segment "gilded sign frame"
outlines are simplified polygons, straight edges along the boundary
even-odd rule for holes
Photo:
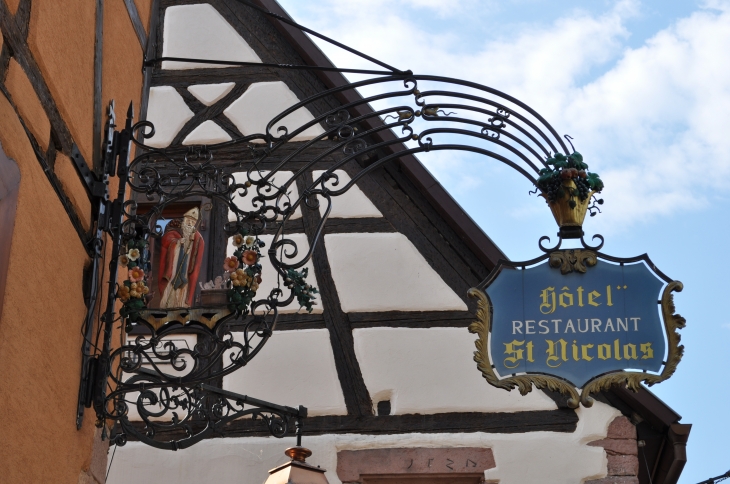
[[[469,332],[478,335],[475,345],[474,360],[483,377],[493,386],[509,391],[518,388],[521,394],[525,395],[532,391],[532,387],[559,392],[568,397],[568,406],[575,409],[581,404],[585,407],[592,407],[594,400],[590,395],[624,383],[631,391],[638,391],[642,382],[650,386],[668,379],[673,375],[683,355],[684,346],[680,345],[681,337],[677,330],[684,328],[686,324],[685,318],[675,312],[673,293],[682,291],[683,284],[668,277],[659,270],[646,254],[631,258],[619,258],[591,250],[568,249],[554,251],[529,261],[515,262],[500,260],[488,277],[476,287],[471,288],[467,295],[477,301],[476,320],[469,325]],[[504,267],[523,268],[540,263],[548,258],[551,268],[560,269],[563,275],[573,271],[584,273],[600,259],[616,263],[631,263],[643,261],[658,276],[666,283],[660,299],[661,314],[667,341],[667,357],[661,372],[657,374],[635,371],[618,371],[599,375],[587,382],[579,392],[571,383],[555,376],[538,373],[525,373],[502,378],[495,373],[489,353],[489,338],[492,327],[492,318],[493,308],[484,290],[499,274]]]

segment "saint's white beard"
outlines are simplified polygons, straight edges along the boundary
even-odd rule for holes
[[[187,224],[188,223],[183,222],[181,225],[182,232],[183,238],[186,242],[190,239],[191,235],[195,232],[195,227]]]

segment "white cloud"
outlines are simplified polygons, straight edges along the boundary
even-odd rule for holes
[[[329,0],[295,13],[305,16],[299,20],[392,65],[422,73],[445,75],[476,81],[512,94],[540,112],[561,133],[570,133],[589,164],[606,180],[604,212],[601,223],[606,232],[679,210],[697,210],[730,191],[724,180],[730,175],[730,65],[727,47],[730,43],[730,1],[709,0],[702,9],[657,33],[639,48],[627,48],[626,20],[638,12],[638,1],[622,0],[602,15],[576,10],[547,25],[522,25],[508,37],[488,39],[489,25],[485,19],[484,40],[462,37],[458,29],[444,30],[413,22],[405,6],[384,1],[355,3]],[[323,47],[336,65],[365,67],[367,63],[337,50]],[[429,161],[429,167],[443,177],[447,167],[471,163],[464,157],[445,159],[440,170],[436,162]],[[482,185],[475,181],[441,179],[449,187],[466,190]],[[424,8],[438,8],[439,1],[410,0]],[[459,7],[475,8],[460,1]]]

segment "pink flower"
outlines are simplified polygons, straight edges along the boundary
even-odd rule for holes
[[[252,250],[246,250],[243,254],[243,260],[244,264],[248,265],[252,265],[256,263],[258,259],[258,256],[256,252]]]
[[[223,267],[225,271],[230,273],[235,271],[239,266],[239,262],[238,258],[231,256],[232,257],[227,257],[224,262]]]
[[[130,269],[128,273],[129,280],[132,282],[137,282],[142,281],[145,276],[145,275],[144,271],[140,268],[139,267],[135,267],[135,268]]]

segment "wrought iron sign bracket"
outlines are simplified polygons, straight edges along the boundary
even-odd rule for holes
[[[104,199],[108,199],[108,177],[105,173],[100,177],[98,177],[92,172],[76,144],[73,144],[71,151],[71,159],[80,174],[86,188],[93,199],[103,198]]]
[[[404,156],[441,151],[471,152],[507,165],[525,177],[547,203],[560,227],[558,246],[548,248],[539,243],[545,255],[522,266],[544,261],[559,249],[563,239],[580,239],[587,252],[601,249],[603,237],[595,248],[585,243],[582,225],[585,215],[600,213],[602,182],[588,167],[567,136],[563,137],[534,109],[508,94],[475,82],[399,70],[263,9],[264,13],[380,65],[385,71],[265,64],[273,68],[366,73],[373,77],[321,91],[287,108],[268,122],[263,131],[209,146],[172,146],[160,149],[144,142],[156,134],[152,123],[145,120],[134,124],[131,104],[123,130],[116,131],[113,103],[110,107],[103,148],[103,174],[97,179],[86,173],[87,186],[99,202],[87,315],[84,324],[84,347],[77,424],[80,428],[85,408],[94,407],[98,426],[119,445],[130,435],[152,446],[174,450],[194,444],[237,417],[263,417],[275,437],[286,435],[289,419],[296,418],[299,437],[305,409],[279,406],[211,386],[245,365],[258,354],[273,333],[280,309],[297,303],[311,313],[318,290],[307,282],[307,264],[321,238],[335,198],[344,194],[369,173]],[[201,288],[200,306],[193,305],[198,276],[186,279],[207,242],[199,232],[200,200],[208,200],[229,215],[217,235],[234,249],[220,260],[223,273],[216,288]],[[501,380],[493,373],[487,346],[492,312],[485,295],[480,307],[480,320],[472,325],[483,347],[479,368],[490,383],[527,392],[533,384],[553,388],[557,379],[518,378]],[[303,251],[285,231],[291,218],[305,210],[317,211],[318,221]],[[145,59],[144,67],[168,60],[245,66],[249,63],[172,58]],[[286,126],[284,121],[299,109],[307,109],[314,117],[300,126]],[[262,289],[262,260],[272,268],[273,288],[266,295]],[[581,267],[589,263],[579,254],[567,253],[555,263]],[[344,181],[340,174],[353,160],[373,159]],[[664,306],[668,319],[681,328],[684,320],[672,313],[671,295],[667,293]],[[590,390],[580,396],[563,385],[575,404],[591,405]],[[192,348],[174,343],[172,336],[196,334]],[[646,376],[622,373],[618,379],[636,386]],[[118,180],[116,198],[110,202],[106,187],[113,176]],[[101,286],[106,297],[103,315],[96,321]],[[322,108],[322,99],[347,99],[333,108]],[[596,392],[607,379],[587,381]],[[276,183],[274,177],[284,171],[293,173]],[[105,254],[109,259],[108,271],[100,271]],[[130,162],[132,143],[140,150]],[[184,216],[170,215],[187,206]],[[370,103],[387,106],[375,111]],[[378,91],[365,98],[359,92]],[[120,330],[119,339],[113,339],[113,330]],[[262,11],[246,0],[240,2]],[[259,236],[272,235],[265,243]],[[138,207],[137,198],[148,201]],[[671,290],[682,290],[677,282]],[[312,176],[324,164],[326,169]]]

